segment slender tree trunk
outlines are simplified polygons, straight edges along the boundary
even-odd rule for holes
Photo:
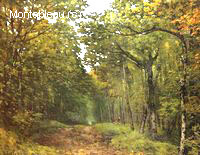
[[[124,124],[125,124],[124,111],[124,103],[123,105],[124,101],[123,103],[124,100],[122,100],[122,103],[120,105],[120,122]]]
[[[115,105],[113,101],[111,104],[111,118],[112,122],[115,122]]]
[[[121,74],[122,78],[122,90],[123,88],[122,93],[123,91],[122,101],[120,107],[120,117],[121,123],[125,124],[125,110],[126,96],[126,88],[125,73],[125,67],[123,62],[122,71],[122,76]]]
[[[129,102],[129,98],[127,102],[129,116],[130,118],[131,123],[131,127],[134,131],[134,120],[133,113]]]
[[[123,87],[124,91],[125,101],[127,105],[129,117],[131,122],[131,127],[134,131],[134,119],[133,114],[130,103],[129,87],[127,83],[126,77],[126,73],[125,66],[123,63]]]
[[[22,83],[23,77],[23,71],[22,64],[20,61],[20,66],[18,68],[18,89],[20,93],[20,105],[19,103],[20,107],[21,110],[25,110],[27,108],[25,104],[24,105],[24,100],[23,87]]]
[[[60,92],[60,114],[64,113],[63,112],[63,103],[62,94]],[[45,94],[45,93],[44,92],[44,94]],[[44,97],[45,97],[45,96],[44,95]],[[44,99],[45,101],[45,98]]]
[[[147,107],[145,106],[143,106],[143,113],[141,125],[140,129],[140,133],[144,133],[145,126],[146,124],[147,116],[148,112],[147,111]]]
[[[152,132],[151,131],[152,125],[151,120],[152,112],[149,110],[147,114],[147,121],[148,125],[147,123],[148,127],[148,131]]]
[[[184,111],[182,111],[181,118],[181,133],[180,148],[179,155],[185,155],[184,150],[185,150],[185,146],[186,134],[186,112]],[[183,106],[184,103],[184,99],[181,99],[181,105]]]
[[[154,103],[155,101],[154,105],[155,103],[158,107],[160,104],[159,92],[158,94],[159,90],[160,92],[158,84],[160,72],[161,68],[159,63],[157,66],[157,73],[155,79],[154,86],[155,96],[154,94],[155,98]],[[156,113],[156,108],[155,111],[156,117],[155,115],[156,119],[157,127],[161,128],[160,127],[160,118],[158,113]]]
[[[180,81],[180,91],[181,107],[181,137],[180,144],[179,155],[187,155],[185,144],[186,136],[186,112],[185,108],[187,93],[186,85],[187,81],[187,67],[188,55],[187,57],[189,46],[189,41],[185,41],[184,39],[185,43],[184,41],[185,45],[185,47],[183,47],[182,59],[183,73],[182,79]]]
[[[111,104],[109,103],[107,107],[108,113],[108,121],[111,122],[112,122],[112,115],[111,108]]]
[[[103,117],[101,105],[100,107],[100,122],[103,122]]]
[[[181,108],[182,112],[181,113],[181,133],[180,148],[179,155],[187,155],[183,152],[185,152],[185,148],[186,132],[186,116],[185,105],[186,101],[185,97],[186,93],[185,82],[183,82],[181,86]]]
[[[151,115],[151,126],[152,138],[155,139],[157,131],[157,127],[156,116],[156,112],[154,108],[153,111]]]
[[[161,120],[162,128],[161,126],[162,130],[165,130],[165,119],[163,117]]]
[[[135,124],[136,122],[136,124],[140,124],[140,120],[139,122],[140,117],[140,113],[139,112],[136,116]]]

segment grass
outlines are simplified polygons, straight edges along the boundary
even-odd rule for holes
[[[103,123],[101,124],[96,124],[95,127],[97,131],[106,136],[107,135],[108,135],[112,136],[111,145],[112,145],[120,149],[126,149],[131,152],[142,152],[146,155],[172,155],[177,154],[177,150],[178,151],[176,146],[166,142],[154,141],[152,140],[147,136],[143,134],[141,134],[137,131],[132,131],[130,127],[131,126],[118,124],[107,123]]]
[[[8,131],[3,128],[0,128],[0,155],[13,155],[11,154],[20,155],[31,155],[35,154],[44,155],[53,155],[62,154],[60,151],[55,149],[56,148],[51,147],[43,146],[35,143],[31,141],[21,141],[18,136],[14,132]]]
[[[111,137],[127,133],[130,133],[131,131],[131,129],[129,125],[124,125],[109,123],[102,123],[100,124],[96,124],[95,126],[96,130],[105,136],[113,136]]]

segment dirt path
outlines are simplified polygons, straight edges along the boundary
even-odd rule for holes
[[[64,155],[128,155],[128,152],[120,150],[118,150],[108,145],[109,142],[101,135],[95,131],[95,129],[89,126],[84,126],[86,127],[79,127],[81,128],[74,127],[70,128],[66,128],[58,130],[55,134],[47,135],[42,136],[39,140],[38,138],[38,143],[48,146],[53,146],[57,148],[63,152],[59,152],[58,155],[66,154]]]

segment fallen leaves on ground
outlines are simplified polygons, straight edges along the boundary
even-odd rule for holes
[[[127,151],[123,150],[119,150],[108,144],[110,143],[92,127],[88,126],[85,126],[80,128],[74,127],[76,126],[69,128],[65,128],[59,129],[56,133],[52,134],[46,135],[41,136],[37,141],[39,144],[52,147],[56,147],[57,149],[62,150],[58,154],[60,155],[62,151],[63,155],[125,155],[129,154]]]

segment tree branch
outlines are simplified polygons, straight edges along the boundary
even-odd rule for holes
[[[120,43],[115,42],[117,46],[123,55],[124,55],[130,59],[131,61],[135,63],[135,65],[139,68],[143,68],[143,63],[135,57],[128,52],[123,49],[119,44]]]
[[[178,38],[183,44],[185,49],[187,50],[187,45],[183,35],[179,34],[181,33],[171,31],[169,30],[154,26],[150,29],[149,29],[142,31],[137,31],[133,29],[129,26],[122,26],[130,30],[132,32],[130,33],[123,33],[119,32],[121,33],[112,32],[108,30],[107,31],[111,33],[118,34],[116,35],[129,36],[142,35],[146,35],[151,33],[159,31],[167,33],[172,35]]]

